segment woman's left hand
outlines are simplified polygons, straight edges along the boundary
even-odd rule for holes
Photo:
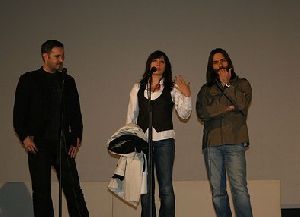
[[[175,88],[177,88],[185,97],[189,97],[191,96],[191,92],[189,82],[187,83],[183,78],[181,75],[177,75],[179,76],[175,76]]]

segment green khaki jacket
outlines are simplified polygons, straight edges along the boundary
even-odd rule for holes
[[[204,125],[203,144],[202,148],[209,146],[213,146],[231,144],[249,144],[248,130],[246,122],[248,111],[248,109],[252,99],[252,89],[250,84],[246,79],[237,77],[231,80],[230,86],[225,88],[221,87],[219,88],[216,83],[210,87],[205,84],[201,88],[197,96],[197,101],[196,106],[197,116]],[[231,105],[235,105],[235,110],[231,111],[225,111]]]

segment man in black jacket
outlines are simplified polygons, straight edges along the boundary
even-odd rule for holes
[[[80,146],[82,137],[82,119],[79,101],[79,97],[74,79],[69,75],[67,75],[63,67],[64,57],[64,48],[62,43],[56,40],[49,40],[41,45],[41,53],[43,60],[43,65],[40,69],[30,72],[26,72],[20,77],[15,94],[15,102],[13,114],[13,122],[15,131],[20,141],[28,155],[28,161],[32,184],[34,212],[35,217],[54,217],[53,206],[51,196],[51,167],[52,165],[55,169],[59,178],[59,151],[61,150],[62,156],[61,167],[62,185],[63,191],[66,197],[69,214],[72,217],[85,217],[89,216],[84,197],[80,186],[78,173],[76,167],[75,158]]]

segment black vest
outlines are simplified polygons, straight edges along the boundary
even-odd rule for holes
[[[172,111],[174,103],[173,104],[172,97],[170,91],[167,90],[167,88],[164,88],[161,95],[156,99],[155,100],[151,100],[152,110],[153,114],[152,112],[153,121],[152,119],[153,127],[158,132],[160,132],[173,129],[172,116]],[[143,85],[140,89],[137,94],[138,100],[139,110],[139,114],[137,120],[137,124],[143,129],[144,133],[149,126],[149,121],[148,102],[147,98],[144,97],[145,85]]]

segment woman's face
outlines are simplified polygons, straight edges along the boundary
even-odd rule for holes
[[[152,67],[156,67],[157,70],[152,74],[155,75],[162,75],[164,73],[165,69],[165,60],[163,56],[159,57],[161,58],[153,59],[150,65],[150,70]]]

